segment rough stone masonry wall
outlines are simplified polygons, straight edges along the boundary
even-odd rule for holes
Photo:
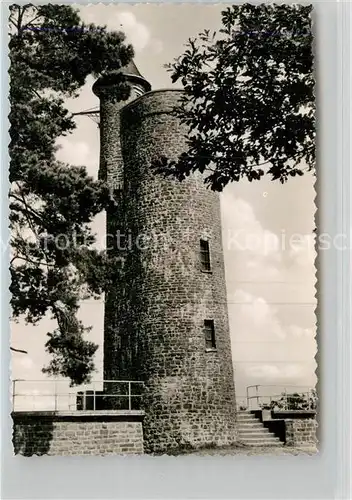
[[[317,431],[317,423],[315,419],[294,419],[290,420],[285,420],[286,430],[286,446],[305,447],[316,446],[317,442],[316,429]]]
[[[207,190],[200,175],[194,175],[181,183],[154,175],[149,168],[153,156],[175,157],[186,149],[185,131],[172,113],[181,93],[173,91],[149,92],[122,109],[120,130],[124,165],[124,187],[118,211],[107,216],[114,218],[114,224],[131,236],[132,246],[124,252],[124,271],[115,294],[105,303],[110,324],[105,333],[105,341],[109,348],[104,364],[104,378],[142,380],[147,382],[144,401],[146,414],[143,426],[146,452],[166,452],[182,448],[232,444],[236,439],[235,395],[228,319],[221,230],[220,202],[218,194]],[[209,238],[212,272],[201,272],[199,251],[201,238]],[[216,350],[206,351],[203,325],[206,318],[215,322]]]
[[[143,85],[138,85],[131,89],[130,95],[127,100],[118,102],[109,100],[109,87],[100,88],[99,79],[93,87],[94,92],[101,98],[100,113],[100,161],[98,178],[107,182],[112,193],[116,190],[123,189],[123,165],[120,141],[120,109],[128,103],[136,99],[136,87],[143,93]]]
[[[129,98],[120,102],[110,98],[109,87],[100,87],[98,80],[93,87],[94,92],[100,97],[100,155],[99,178],[107,182],[111,195],[111,201],[110,206],[107,210],[106,229],[106,246],[109,257],[117,257],[116,266],[106,290],[105,299],[104,330],[104,366],[109,367],[113,366],[116,360],[116,350],[119,345],[119,339],[116,318],[120,317],[119,305],[124,306],[120,299],[125,290],[121,282],[120,271],[124,257],[116,249],[117,242],[116,235],[123,227],[123,223],[125,210],[121,193],[124,187],[124,172],[120,138],[120,112],[122,107],[136,98],[136,92],[132,89]],[[113,380],[108,368],[103,376],[107,380]],[[139,84],[139,90],[143,93],[143,86]],[[111,391],[111,386],[107,386],[107,390]],[[122,378],[126,378],[122,373]]]
[[[22,412],[13,414],[13,439],[14,453],[26,456],[39,455],[102,455],[125,454],[143,454],[143,434],[141,417],[118,417],[109,415],[101,416],[65,416],[46,414],[37,412],[33,413]]]

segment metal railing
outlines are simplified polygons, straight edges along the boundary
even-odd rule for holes
[[[246,406],[246,408],[251,410],[267,408],[285,410],[316,410],[316,392],[313,388],[304,386],[292,386],[288,385],[284,386],[276,385],[251,385],[246,388],[246,405],[243,405],[243,401],[238,405],[240,408]]]
[[[104,380],[96,381],[80,386],[70,387],[68,380],[27,380],[17,379],[12,381],[12,407],[13,411],[46,411],[63,412],[67,411],[71,412],[88,410],[92,411],[105,410],[122,410],[129,411],[141,409],[144,382],[140,381],[122,380]]]

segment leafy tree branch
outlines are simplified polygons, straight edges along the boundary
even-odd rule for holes
[[[154,158],[151,165],[156,171],[182,181],[193,172],[199,171],[204,174],[205,182],[212,190],[221,191],[228,183],[245,178],[251,181],[260,179],[265,175],[284,183],[291,177],[303,175],[305,170],[315,171],[315,111],[311,20],[310,16],[312,7],[308,5],[242,4],[226,8],[222,13],[222,28],[217,32],[204,31],[193,39],[189,39],[184,53],[168,66],[173,81],[183,84],[184,92],[179,107],[174,111],[188,131],[187,150],[177,158]]]

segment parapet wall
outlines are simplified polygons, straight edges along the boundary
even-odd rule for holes
[[[316,446],[317,442],[316,432],[317,426],[317,421],[314,419],[294,419],[290,420],[285,420],[286,430],[286,446],[303,447],[307,447]]]
[[[13,421],[13,439],[14,453],[26,456],[41,455],[106,455],[129,454],[143,454],[143,437],[142,422],[144,413],[140,411],[130,412],[81,412],[68,413],[40,412],[16,412],[12,413]]]
[[[156,114],[167,114],[172,113],[179,103],[184,92],[183,90],[169,89],[159,90],[151,91],[130,102],[123,107],[121,111],[124,117],[137,113],[141,116]]]

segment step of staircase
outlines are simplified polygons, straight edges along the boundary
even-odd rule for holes
[[[244,439],[245,441],[252,442],[262,441],[269,442],[280,442],[279,438],[275,437],[277,436],[272,435],[268,434],[270,435],[261,435],[249,436],[245,436],[241,435],[242,440]]]
[[[264,437],[264,435],[266,436],[270,436],[271,434],[268,429],[261,429],[255,428],[257,429],[239,429],[239,432],[241,432],[241,435],[245,437],[253,437],[257,436]]]
[[[251,447],[259,447],[257,448],[264,447],[282,447],[283,445],[283,443],[282,442],[270,441],[261,440],[253,441],[250,442],[243,440],[240,441],[246,446]]]
[[[240,411],[237,415],[238,435],[241,442],[246,446],[261,447],[282,446],[283,444],[278,437],[277,437],[266,428],[261,421],[248,411]]]
[[[238,420],[243,422],[255,420],[255,421],[258,420],[254,415],[247,415],[239,414],[237,417]]]
[[[263,428],[263,424],[259,421],[251,422],[239,422],[238,420],[238,427],[240,427],[244,429],[254,429]]]

